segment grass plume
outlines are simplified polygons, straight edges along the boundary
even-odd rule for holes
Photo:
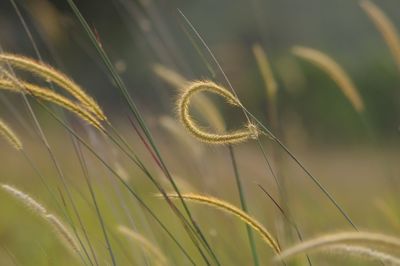
[[[16,188],[12,186],[6,184],[2,184],[1,188],[20,202],[26,206],[30,209],[36,214],[40,217],[44,219],[47,223],[51,225],[57,234],[58,238],[63,242],[65,247],[79,254],[80,250],[79,244],[77,242],[75,238],[68,228],[64,225],[60,219],[53,214],[48,212],[46,208],[40,203],[27,194]]]
[[[319,51],[315,49],[299,46],[294,46],[291,51],[297,56],[317,66],[322,69],[332,78],[342,91],[343,93],[350,102],[355,110],[359,113],[363,113],[365,108],[364,103],[356,87],[350,78],[342,68],[330,57],[326,54]]]
[[[207,143],[216,144],[232,144],[242,142],[251,139],[257,139],[259,132],[256,126],[252,124],[248,124],[245,129],[235,131],[226,133],[212,133],[204,131],[193,119],[189,113],[191,98],[194,94],[204,91],[212,92],[222,97],[230,104],[236,106],[242,106],[234,95],[224,88],[210,81],[196,81],[191,83],[187,89],[181,94],[178,100],[178,110],[181,122],[188,130],[191,133],[199,140]]]
[[[363,9],[375,25],[378,30],[381,34],[390,50],[400,71],[400,39],[396,29],[394,25],[382,10],[373,3],[367,0],[364,0],[359,3]]]
[[[269,99],[275,99],[277,91],[277,83],[272,72],[270,64],[267,56],[260,44],[257,44],[253,45],[252,50],[261,74],[265,84],[266,92],[267,90],[267,95]]]
[[[119,232],[126,236],[130,239],[135,241],[147,254],[154,262],[155,265],[168,265],[168,261],[166,257],[160,249],[146,238],[142,235],[124,226],[121,225],[117,227],[117,228]]]
[[[52,226],[60,240],[65,244],[63,245],[75,252],[78,253],[80,252],[80,247],[72,233],[69,230],[61,221],[59,218],[52,214],[47,213],[45,216],[47,222],[52,225]]]
[[[22,142],[21,142],[17,136],[13,131],[6,123],[1,120],[0,121],[0,135],[4,137],[15,149],[20,150],[23,148]]]
[[[393,256],[389,254],[365,247],[353,245],[334,245],[327,249],[328,252],[337,253],[341,255],[349,255],[358,257],[371,260],[378,262],[384,263],[384,265],[400,265],[400,258],[398,257]]]
[[[210,125],[213,129],[220,133],[225,132],[226,126],[223,118],[221,114],[214,104],[205,96],[200,94],[192,99],[194,108]],[[158,76],[166,82],[177,89],[182,92],[186,89],[190,82],[178,73],[171,69],[159,64],[153,66],[153,70],[156,74]]]
[[[104,129],[100,122],[89,112],[85,109],[65,97],[58,94],[49,89],[45,88],[26,82],[18,80],[0,79],[0,88],[14,92],[20,93],[22,92],[26,92],[40,99],[54,103],[72,112],[81,118],[94,126],[99,130],[104,131]]]
[[[328,248],[332,246],[346,244],[351,244],[355,243],[370,247],[374,246],[378,246],[393,250],[400,250],[400,239],[395,237],[385,235],[376,233],[362,232],[344,232],[342,233],[330,234],[321,236],[301,243],[285,250],[277,256],[276,255],[276,260],[282,260],[302,253],[309,252],[323,248]]]
[[[340,244],[335,244],[330,246],[317,248],[309,251],[312,252],[320,252],[330,254],[335,254],[343,256],[352,256],[367,260],[383,263],[383,265],[400,265],[400,258],[384,252],[370,248],[356,245]],[[290,258],[289,256],[284,259]]]
[[[249,215],[235,206],[229,203],[213,197],[200,195],[198,194],[186,193],[188,194],[182,194],[182,197],[187,200],[208,205],[215,208],[219,209],[225,212],[235,216],[240,219],[247,224],[260,235],[265,242],[271,247],[276,254],[280,254],[280,247],[275,239],[259,222]],[[168,194],[168,197],[175,198],[179,197],[175,194]]]
[[[96,115],[99,120],[107,120],[107,119],[102,110],[93,98],[88,95],[81,87],[68,77],[64,74],[48,65],[30,58],[18,55],[3,53],[0,56],[0,62],[5,64],[9,64],[13,67],[32,73],[42,78],[48,82],[53,82],[68,92],[78,100],[79,100],[86,109]]]

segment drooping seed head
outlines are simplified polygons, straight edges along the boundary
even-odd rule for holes
[[[300,46],[296,46],[292,48],[292,52],[297,56],[308,61],[324,70],[336,83],[346,97],[352,105],[355,110],[359,113],[363,113],[365,108],[364,103],[356,87],[350,78],[337,62],[335,62],[331,57],[326,54],[314,49]]]
[[[36,60],[22,56],[13,54],[1,53],[0,56],[0,62],[11,66],[34,74],[42,78],[47,82],[53,82],[57,85],[65,90],[73,96],[82,103],[82,104],[88,111],[93,113],[100,121],[107,120],[107,118],[104,113],[95,100],[86,93],[82,88],[66,75],[50,66]]]
[[[181,122],[188,130],[191,133],[199,140],[207,143],[216,144],[232,144],[242,142],[249,139],[255,139],[258,135],[258,128],[254,125],[245,126],[245,129],[235,131],[226,133],[213,133],[205,131],[197,124],[191,116],[189,111],[192,97],[197,93],[205,91],[216,94],[224,98],[229,104],[240,107],[242,105],[237,98],[230,92],[224,88],[210,81],[196,81],[191,83],[188,87],[180,96],[178,100],[178,111]]]
[[[4,137],[15,149],[20,150],[23,148],[22,143],[17,136],[10,127],[1,120],[0,121],[0,135]]]

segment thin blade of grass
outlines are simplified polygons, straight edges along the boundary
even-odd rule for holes
[[[328,198],[332,203],[339,211],[352,227],[358,232],[358,229],[349,216],[333,197],[328,191],[320,182],[317,178],[310,173],[305,167],[294,155],[277,137],[273,135],[271,131],[265,126],[251,113],[241,104],[241,107],[249,123],[251,122],[250,118],[254,120],[260,126],[266,131],[267,135],[271,137],[299,166],[307,175]],[[237,97],[236,93],[225,72],[224,71],[213,53],[199,33],[193,25],[183,13],[179,8],[178,11],[199,39],[209,53],[227,83],[232,91],[233,94]]]
[[[102,164],[106,167],[106,168],[128,191],[161,227],[173,241],[182,252],[189,261],[194,265],[196,264],[181,244],[177,240],[175,237],[158,217],[144,201],[134,189],[130,187],[126,181],[110,166],[106,163],[104,159],[84,140],[49,108],[43,104],[39,102],[39,105],[45,110],[70,133]]]
[[[75,4],[73,0],[66,0],[75,15],[78,19],[85,32],[88,36],[114,80],[119,90],[122,94],[124,98],[127,103],[130,110],[134,115],[138,122],[146,137],[151,145],[162,165],[166,175],[169,180],[175,191],[179,195],[181,194],[177,186],[163,161],[160,153],[147,126],[134,102],[130,96],[126,87],[124,83],[120,77],[117,73],[114,67],[105,52],[99,44],[95,36],[84,18]],[[179,198],[191,222],[195,229],[198,236],[202,241],[200,242],[202,243],[218,265],[220,265],[215,255],[197,224],[195,222],[187,205],[184,201],[182,197]],[[208,263],[207,258],[205,263]]]
[[[236,160],[234,151],[232,145],[228,145],[229,152],[231,160],[235,178],[235,180],[237,187],[239,195],[241,207],[244,212],[248,213],[248,209],[243,189],[239,174],[239,173]],[[259,265],[259,259],[258,257],[256,244],[254,238],[253,232],[248,224],[246,224],[246,230],[249,242],[253,260],[254,265]]]
[[[285,212],[281,206],[279,204],[271,195],[266,189],[259,184],[257,184],[259,187],[268,197],[278,209],[287,222],[294,228],[298,237],[300,241],[303,241],[303,238],[297,225],[292,218],[289,218],[289,217]],[[309,265],[312,266],[312,264],[308,254],[305,254]]]

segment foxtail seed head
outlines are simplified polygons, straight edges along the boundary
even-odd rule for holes
[[[350,78],[337,62],[335,62],[331,57],[326,54],[314,49],[300,46],[296,46],[292,48],[292,52],[297,56],[321,68],[334,80],[345,96],[350,102],[355,110],[359,113],[364,112],[365,107],[362,99],[356,87]]]
[[[219,133],[225,132],[226,128],[225,123],[221,114],[212,101],[204,95],[198,95],[192,99],[192,105],[195,110],[208,122],[211,127]],[[190,82],[185,78],[174,70],[159,64],[157,64],[152,68],[156,75],[166,82],[180,91],[180,92],[184,91]]]
[[[15,149],[20,150],[23,148],[22,143],[17,136],[7,124],[5,124],[1,119],[0,122],[0,135],[2,135]]]
[[[117,228],[119,232],[128,237],[139,244],[141,247],[153,261],[155,265],[159,266],[163,266],[168,265],[168,261],[166,257],[163,253],[159,248],[159,247],[154,244],[151,242],[144,236],[139,233],[132,230],[120,224]]]
[[[333,245],[325,250],[329,252],[329,253],[333,253],[343,255],[358,257],[363,259],[370,260],[383,263],[385,265],[395,265],[400,266],[400,258],[378,250],[366,247],[355,245]]]
[[[181,195],[183,199],[211,206],[211,207],[219,209],[226,213],[230,214],[237,217],[248,225],[259,234],[262,238],[273,250],[278,255],[281,251],[280,246],[273,236],[270,234],[268,230],[264,228],[262,224],[242,210],[231,204],[222,200],[213,197],[190,193],[186,193]],[[169,198],[176,199],[180,197],[176,194],[168,194]]]
[[[377,6],[371,2],[367,0],[362,0],[360,3],[361,6],[370,18],[375,25],[378,30],[381,34],[390,50],[400,71],[400,39],[397,31],[395,26],[382,10]]]
[[[255,125],[251,124],[247,125],[245,129],[235,131],[226,133],[212,133],[204,131],[194,120],[191,116],[189,111],[191,102],[191,97],[198,92],[206,91],[217,94],[225,99],[229,104],[240,107],[242,105],[237,98],[230,92],[224,88],[210,81],[196,81],[191,83],[187,89],[182,93],[178,101],[178,110],[181,122],[195,137],[204,142],[214,144],[230,144],[242,142],[249,139],[253,139],[258,137],[259,131]]]
[[[278,87],[273,74],[271,68],[267,55],[261,45],[257,43],[257,44],[253,45],[252,50],[261,74],[264,81],[268,96],[271,101],[275,98],[277,93]]]
[[[328,248],[334,246],[346,244],[355,244],[363,246],[372,247],[378,247],[385,248],[391,250],[400,250],[400,239],[395,237],[376,233],[362,232],[341,232],[343,233],[330,234],[319,237],[303,242],[285,250],[274,259],[277,260],[281,260],[300,254],[324,248]]]
[[[101,131],[104,131],[104,129],[100,122],[89,112],[84,108],[68,99],[48,89],[29,83],[19,80],[15,80],[11,81],[8,79],[0,79],[0,89],[3,89],[19,93],[27,93],[33,96],[46,101],[54,103],[72,112],[95,127]]]
[[[13,197],[19,201],[31,210],[31,211],[40,216],[44,218],[47,213],[47,211],[45,207],[34,199],[29,195],[14,187],[10,185],[5,184],[1,184],[1,188]]]
[[[107,119],[102,110],[93,98],[88,95],[82,88],[67,76],[61,72],[41,62],[39,62],[33,59],[18,55],[8,54],[4,53],[0,55],[0,62],[2,63],[9,64],[13,67],[32,73],[42,78],[48,82],[53,82],[60,87],[64,89],[82,103],[82,104],[88,111],[93,113],[97,118],[102,121]]]
[[[77,253],[80,253],[80,248],[74,236],[59,218],[53,214],[48,212],[48,210],[40,203],[26,193],[12,186],[5,184],[1,184],[1,188],[12,196],[17,200],[32,210],[36,214],[53,227],[58,236],[60,240],[62,240],[66,247],[71,250]]]

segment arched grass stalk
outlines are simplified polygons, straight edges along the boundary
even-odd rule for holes
[[[68,77],[59,71],[41,62],[39,62],[33,59],[18,55],[2,53],[0,56],[0,62],[2,63],[11,65],[11,66],[34,74],[40,77],[49,82],[53,82],[68,92],[78,100],[79,100],[86,109],[96,115],[97,119],[102,120],[107,120],[107,119],[102,110],[93,98],[92,98],[78,85]]]
[[[4,139],[8,141],[16,150],[21,150],[23,147],[22,143],[20,140],[10,127],[0,119],[0,135],[4,137]]]
[[[335,254],[353,256],[375,261],[381,263],[385,265],[390,265],[394,266],[395,265],[400,266],[400,258],[391,255],[380,251],[365,247],[361,246],[351,245],[333,245],[325,250]]]
[[[69,230],[62,222],[62,221],[53,214],[48,212],[45,207],[30,196],[29,195],[14,187],[6,184],[2,184],[1,187],[2,189],[15,198],[30,209],[36,214],[53,227],[53,228],[57,234],[58,238],[63,242],[66,248],[79,254],[81,250],[78,243],[73,235]]]
[[[236,106],[241,106],[241,104],[234,95],[224,88],[210,81],[196,81],[191,83],[187,89],[180,95],[178,102],[178,111],[182,123],[195,137],[204,142],[214,144],[232,144],[242,142],[251,139],[257,139],[259,132],[256,126],[252,124],[248,124],[245,129],[235,131],[228,133],[210,133],[201,129],[199,125],[194,121],[189,112],[191,100],[191,97],[195,94],[202,91],[208,91],[221,96],[230,104]]]
[[[73,0],[66,0],[78,19],[80,23],[103,62],[111,76],[115,82],[117,88],[118,88],[126,102],[130,110],[134,116],[153,150],[156,155],[157,159],[160,163],[161,169],[170,182],[177,194],[180,195],[179,189],[176,185],[164,161],[157,146],[154,141],[153,137],[146,124],[135,103],[128,92],[126,85],[118,74],[110,59],[98,41],[95,35],[75,4]],[[193,218],[189,209],[183,199],[180,196],[180,201],[189,219],[192,228],[194,229],[195,235],[200,242],[211,256],[218,266],[220,264],[212,249],[205,238],[203,233]],[[203,251],[198,248],[199,253],[201,254],[205,262],[209,263],[207,258],[203,255]],[[181,217],[180,219],[186,224],[187,220]]]
[[[130,239],[136,242],[147,254],[152,260],[155,264],[153,265],[164,266],[168,265],[168,261],[166,257],[162,251],[155,245],[142,235],[124,226],[121,225],[117,227],[117,228],[119,232],[126,236]]]
[[[390,50],[400,71],[400,39],[396,29],[394,25],[386,15],[381,9],[371,2],[367,0],[362,0],[360,3],[361,6],[375,25],[378,30],[381,34]]]
[[[279,137],[283,136],[281,127],[279,122],[278,97],[278,86],[274,76],[272,70],[269,60],[266,53],[260,44],[256,43],[252,48],[253,52],[255,58],[261,75],[263,79],[267,98],[268,114],[268,123],[270,124],[270,128],[276,132]],[[284,208],[289,214],[289,210],[287,205],[286,188],[285,182],[284,175],[281,174],[282,170],[281,164],[282,164],[281,152],[275,145],[271,150],[271,156],[275,163],[275,171],[270,164],[266,154],[260,142],[258,142],[259,149],[260,149],[265,159],[267,167],[270,171],[273,176],[275,181],[278,188],[280,199]]]
[[[104,131],[104,129],[100,122],[90,113],[79,105],[64,97],[48,89],[37,86],[33,84],[18,80],[12,81],[5,79],[0,79],[0,89],[3,89],[18,93],[25,92],[25,91],[33,96],[37,97],[44,100],[54,103],[72,112],[82,119],[89,123],[101,131]]]
[[[355,110],[359,113],[363,113],[365,108],[364,103],[356,87],[350,78],[342,68],[330,57],[324,53],[314,49],[300,46],[294,46],[291,51],[297,56],[308,61],[324,70],[335,82],[352,105]]]
[[[355,245],[350,245],[340,244],[338,245],[334,245],[325,247],[318,248],[308,251],[312,253],[319,252],[329,254],[335,254],[343,256],[351,256],[360,258],[366,260],[374,261],[385,265],[400,266],[400,258],[387,253],[366,247]],[[285,259],[289,259],[291,257],[285,257]]]
[[[253,53],[257,63],[260,73],[263,79],[266,92],[268,108],[268,113],[269,123],[271,124],[271,128],[276,131],[280,131],[280,128],[278,119],[278,111],[277,100],[278,86],[272,71],[269,60],[266,53],[259,43],[252,46]],[[279,158],[277,151],[273,151],[275,159]]]
[[[256,123],[261,129],[262,133],[267,135],[280,146],[307,175],[323,193],[347,221],[357,232],[359,230],[350,217],[329,192],[322,184],[317,177],[313,175],[293,153],[284,145],[282,141],[275,136],[272,132],[251,113],[247,109],[245,106],[241,105],[242,110],[248,121],[250,123],[250,119],[256,122]],[[202,37],[193,25],[185,15],[178,9],[179,13],[196,35],[209,54],[221,73],[223,77],[227,83],[234,94],[237,95],[226,74],[215,56]],[[259,147],[261,147],[261,144],[258,138]]]
[[[113,177],[117,179],[137,201],[149,214],[163,230],[173,241],[176,245],[182,252],[192,265],[196,265],[194,261],[185,249],[175,237],[162,222],[151,209],[142,199],[134,189],[128,185],[128,184],[102,157],[84,140],[69,126],[44,104],[39,102],[40,106],[55,119],[71,134],[75,137],[77,141],[85,147],[106,169],[111,173]],[[118,142],[109,135],[110,138],[121,150],[123,152],[130,157],[133,162],[147,175],[148,174],[150,179],[154,181],[154,178],[148,171],[137,156],[132,157],[126,150],[122,148]]]
[[[66,185],[63,173],[46,137],[36,116],[25,94],[23,96],[24,101],[34,121],[36,127],[43,143],[45,145],[48,152],[52,160],[54,165],[57,170],[58,176],[62,182],[65,188],[67,196],[70,199],[73,210],[75,213],[86,240],[91,250],[92,250],[92,246],[88,238],[85,227],[83,224],[78,211],[74,202],[69,192],[68,186]],[[30,29],[15,0],[10,0],[11,3],[25,31],[39,61],[43,61],[40,52]],[[64,210],[65,216],[68,220],[68,222],[76,236],[79,243],[81,243],[84,254],[86,254],[90,264],[94,264],[93,263],[80,238],[75,227],[70,215],[68,211],[62,208]],[[50,85],[51,89],[55,90],[52,82]],[[94,252],[93,254],[95,262],[97,266],[97,263]],[[13,68],[9,71],[15,75]],[[34,167],[32,163],[30,164]]]
[[[64,244],[64,245],[77,253],[81,252],[80,251],[79,245],[73,236],[73,235],[69,230],[61,221],[61,220],[54,215],[52,214],[47,214],[45,215],[46,221],[47,221],[52,225],[55,231],[60,239]]]
[[[260,235],[265,242],[271,247],[276,254],[279,254],[281,251],[280,247],[275,239],[259,222],[249,215],[235,206],[229,203],[213,197],[200,195],[196,194],[188,193],[186,194],[182,194],[182,197],[187,200],[208,205],[215,208],[219,209],[226,213],[233,215],[240,219],[247,224]],[[177,194],[168,194],[168,197],[174,198],[178,198]]]
[[[152,68],[154,73],[163,80],[172,86],[179,90],[183,90],[189,82],[188,80],[181,75],[175,71],[163,65],[159,64],[154,64]]]
[[[226,126],[223,118],[221,114],[214,104],[205,96],[200,94],[192,99],[192,103],[193,107],[210,125],[213,129],[220,133],[225,132]],[[190,83],[190,81],[186,79],[178,73],[171,69],[159,64],[153,66],[153,71],[162,79],[177,89],[181,92],[185,91]]]
[[[231,159],[234,174],[236,186],[237,186],[239,196],[240,204],[241,209],[246,213],[248,213],[248,210],[247,203],[239,173],[238,166],[236,160],[235,153],[232,145],[228,145],[229,154]],[[250,246],[251,253],[253,258],[254,266],[258,266],[259,264],[259,259],[258,257],[256,244],[254,240],[254,236],[250,226],[246,223],[246,231]]]
[[[309,240],[301,243],[293,247],[287,249],[283,251],[274,259],[281,260],[300,254],[313,251],[319,249],[324,248],[328,248],[340,244],[358,244],[363,246],[372,247],[378,246],[384,248],[391,250],[400,250],[400,239],[395,237],[385,235],[376,233],[362,232],[345,232],[339,233],[326,235]]]
[[[286,213],[284,210],[275,199],[271,196],[269,192],[259,184],[258,183],[259,188],[264,192],[264,194],[268,196],[272,202],[278,209],[282,215],[285,219],[288,224],[291,225],[296,232],[297,236],[301,242],[303,241],[303,237],[296,223],[292,217],[287,214]],[[308,254],[305,254],[307,259],[308,264],[311,266],[312,264]]]
[[[269,99],[274,99],[276,96],[278,88],[277,87],[277,82],[276,82],[267,56],[261,45],[257,43],[257,44],[253,45],[252,50],[258,66],[263,79],[265,84],[265,88]]]
[[[360,258],[366,260],[374,261],[385,265],[400,266],[400,258],[387,253],[376,250],[371,248],[355,245],[340,244],[336,244],[326,247],[322,247],[311,250],[308,252],[320,252],[330,254],[335,254],[343,256],[352,256]],[[288,259],[291,257],[285,257],[284,259]]]

